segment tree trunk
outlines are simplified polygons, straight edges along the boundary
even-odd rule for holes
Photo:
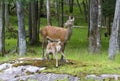
[[[88,7],[87,2],[86,4],[84,0],[83,2],[84,14],[86,22],[88,22],[88,12],[87,5]]]
[[[25,55],[26,51],[26,40],[25,31],[24,20],[24,16],[22,6],[22,2],[18,1],[16,1],[17,10],[18,24],[18,30],[19,44],[19,55],[21,56]]]
[[[8,8],[9,10],[8,5],[9,3],[7,1],[5,4],[5,25],[8,29],[9,23],[9,11]]]
[[[106,37],[109,36],[110,36],[111,31],[110,20],[110,16],[107,16],[106,19],[106,33],[105,31]]]
[[[32,20],[31,13],[32,15],[31,6],[31,0],[29,3],[29,17],[28,15],[29,19],[29,42],[31,42],[32,38]]]
[[[89,35],[89,52],[92,53],[96,53],[96,46],[97,46],[96,42],[96,38],[97,30],[96,32],[97,28],[97,20],[98,14],[97,9],[98,11],[97,1],[95,0],[90,0],[90,22]]]
[[[44,12],[43,14],[42,10],[44,7],[44,0],[40,0],[40,17],[44,16]]]
[[[2,55],[3,56],[4,56],[5,48],[5,16],[4,18],[5,14],[4,16],[5,12],[4,9],[5,11],[5,7],[4,0],[3,0],[1,1],[0,2],[0,52]]]
[[[36,16],[37,28],[37,39],[39,42],[39,35],[40,23],[40,18],[41,6],[39,4],[40,1],[36,1],[36,12],[37,16]]]
[[[64,0],[61,0],[61,27],[63,27],[64,21]]]
[[[79,8],[80,13],[83,14],[82,11],[81,4],[80,6],[79,0],[77,0],[77,4]]]
[[[101,4],[101,2],[103,1],[99,0],[98,1],[98,24],[97,29],[96,42],[96,52],[99,53],[101,52],[101,32],[102,20],[102,12],[101,7],[102,9]]]
[[[41,32],[39,31],[40,29],[40,25],[41,19],[40,19],[42,11],[43,0],[40,0],[40,5],[37,6],[39,7],[38,10],[39,8],[38,15],[38,19],[39,17],[38,22],[38,26],[37,24],[38,28],[38,34]],[[37,36],[39,37],[38,40],[40,40],[40,39],[39,35]]]
[[[50,10],[50,0],[46,0],[46,4],[47,14],[47,24],[50,25],[51,25],[51,21]]]
[[[69,0],[69,7],[70,5],[69,12],[72,13],[73,13],[73,6],[74,0]]]
[[[33,45],[38,45],[39,44],[39,40],[38,35],[39,35],[37,25],[37,17],[38,13],[36,13],[36,1],[35,0],[31,2],[31,13],[32,11],[31,16],[32,20],[31,18],[32,22],[32,38],[30,44]]]
[[[35,0],[33,0],[31,4],[31,9],[32,15],[31,13],[32,23],[32,38],[31,43],[33,46],[35,42],[36,43],[37,38],[36,40],[37,37],[37,33],[36,35],[37,31],[36,33],[37,28],[36,19],[35,15],[36,17],[35,10]]]
[[[56,16],[57,26],[60,26],[59,18],[60,14],[60,10],[59,12],[60,7],[59,2],[60,4],[59,0],[55,0],[55,10]]]
[[[87,35],[89,40],[90,30],[90,8],[91,4],[90,6],[90,0],[89,0],[88,5],[88,10],[89,14],[88,15],[88,34]]]
[[[120,30],[120,0],[116,0],[116,6],[115,10],[114,19],[112,27],[111,35],[109,43],[108,59],[110,60],[114,60],[116,55],[119,51],[120,47],[120,32],[119,34]]]

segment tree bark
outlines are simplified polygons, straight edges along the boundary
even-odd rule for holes
[[[37,23],[38,25],[37,21],[37,17],[38,13],[37,14],[36,9],[37,5],[36,7],[36,1],[35,0],[31,2],[31,12],[33,13],[31,13],[32,27],[32,38],[30,42],[31,45],[38,45],[39,43],[39,39],[38,36],[39,38],[38,27]]]
[[[89,37],[89,52],[92,54],[96,53],[100,53],[101,51],[101,24],[102,20],[101,5],[101,0],[96,0],[98,1],[94,0],[90,0],[89,4],[90,2],[90,20],[89,25],[90,23],[89,27],[90,25],[89,30],[89,35],[88,33]]]
[[[5,4],[5,25],[7,29],[9,25],[9,11],[8,8],[9,10],[8,5],[9,3],[7,1]]]
[[[37,24],[38,28],[38,40],[40,40],[39,33],[40,33],[39,29],[40,31],[40,24],[41,20],[40,17],[41,19],[42,10],[43,0],[39,0],[41,1],[39,3],[41,4],[37,6],[39,7],[38,10],[39,8],[38,13],[38,24],[37,22],[38,26]]]
[[[73,6],[74,0],[69,0],[69,8],[70,6],[69,11],[71,13],[73,13]]]
[[[87,12],[88,14],[87,10],[88,12],[87,7],[89,5],[85,5],[88,4],[84,2],[86,1],[83,1],[83,5],[84,11],[85,21],[88,22],[88,15]]]
[[[59,8],[60,10],[60,7],[59,2],[60,4],[59,0],[55,0],[55,8],[56,18],[58,28],[60,25],[59,19],[60,13]]]
[[[40,23],[40,18],[41,12],[40,14],[41,10],[41,6],[39,5],[40,1],[37,1],[36,4],[36,9],[37,13],[36,11],[37,16],[36,16],[37,28],[37,39],[39,42],[40,37],[39,39],[39,35]]]
[[[19,44],[19,55],[21,56],[25,55],[26,51],[26,40],[25,31],[24,20],[24,16],[22,6],[22,2],[18,1],[16,1],[17,10],[18,24],[18,30]]]
[[[4,56],[5,50],[5,14],[4,16],[5,12],[4,9],[5,11],[5,7],[4,0],[3,0],[1,1],[0,2],[0,52],[2,55],[3,56]]]
[[[83,14],[81,6],[79,2],[79,0],[75,0],[77,1],[77,4],[79,8],[80,13]]]
[[[110,20],[111,20],[109,15],[108,17],[107,15],[106,20],[106,35],[109,36],[110,36],[111,31]]]
[[[96,52],[99,53],[101,52],[101,32],[102,20],[102,9],[101,11],[102,6],[101,8],[102,0],[98,0],[98,23],[97,21],[98,24],[97,29],[96,42]]]
[[[63,27],[64,21],[64,0],[61,0],[61,27]]]
[[[31,13],[32,15],[31,6],[31,0],[29,3],[29,17],[28,15],[29,19],[29,42],[31,42],[32,38],[32,20]]]
[[[120,0],[116,0],[116,5],[115,10],[114,19],[112,27],[111,35],[109,43],[108,57],[109,60],[114,60],[116,55],[119,51],[120,47],[120,32],[119,34],[120,30]]]
[[[47,14],[47,24],[50,25],[51,25],[51,21],[50,8],[50,0],[46,0],[46,4]]]

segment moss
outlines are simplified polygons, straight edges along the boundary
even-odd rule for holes
[[[33,63],[33,61],[24,61],[21,63],[16,63],[12,65],[15,67],[28,65],[32,65]]]
[[[13,63],[13,66],[16,67],[20,66],[31,65],[39,67],[45,67],[50,68],[55,67],[56,61],[55,59],[51,60],[36,60],[32,58],[24,58],[23,60],[19,60],[13,61],[16,62],[17,61],[17,63]],[[59,60],[59,66],[69,65],[73,65],[74,61],[73,63],[72,60],[69,60],[69,63],[61,62]],[[12,62],[11,60],[10,62]]]
[[[29,81],[37,81],[39,80],[31,79],[26,80]]]
[[[26,74],[29,75],[34,74],[34,72],[27,71]]]
[[[69,81],[69,79],[68,78],[64,78],[60,80],[54,80],[57,81]]]

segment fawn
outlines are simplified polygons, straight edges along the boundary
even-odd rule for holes
[[[54,58],[55,56],[56,62],[56,67],[58,67],[58,55],[56,54],[60,53],[62,56],[66,57],[65,56],[61,49],[63,47],[61,46],[62,44],[60,40],[56,42],[54,40],[53,42],[49,41],[48,42],[46,49],[45,56],[48,60],[49,58],[49,54],[53,54]],[[67,58],[66,61],[67,62],[68,62]]]

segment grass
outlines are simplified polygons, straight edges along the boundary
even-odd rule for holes
[[[102,53],[100,54],[89,54],[88,51],[88,43],[87,32],[87,28],[74,28],[73,30],[73,34],[70,40],[67,45],[65,50],[65,54],[67,58],[68,60],[69,58],[70,63],[66,63],[62,64],[59,62],[59,66],[60,65],[57,69],[55,66],[55,60],[51,61],[43,62],[44,63],[38,62],[37,66],[38,65],[41,66],[45,66],[48,68],[45,70],[41,72],[51,72],[64,74],[63,73],[69,74],[74,76],[83,77],[87,75],[88,74],[94,74],[98,75],[103,74],[120,74],[120,59],[119,61],[120,55],[117,55],[116,60],[114,61],[108,61],[107,55],[109,40],[109,38],[105,38],[102,34]],[[29,46],[27,48],[27,54],[24,56],[23,57],[37,58],[41,57],[42,53],[41,45],[37,47]],[[6,42],[6,50],[13,50],[17,42],[16,43],[16,39],[7,39]],[[7,55],[4,57],[0,57],[1,61],[2,62],[12,60],[19,58],[21,57],[16,53],[16,54]],[[104,29],[101,31],[104,32]],[[60,59],[60,54],[59,57]]]

